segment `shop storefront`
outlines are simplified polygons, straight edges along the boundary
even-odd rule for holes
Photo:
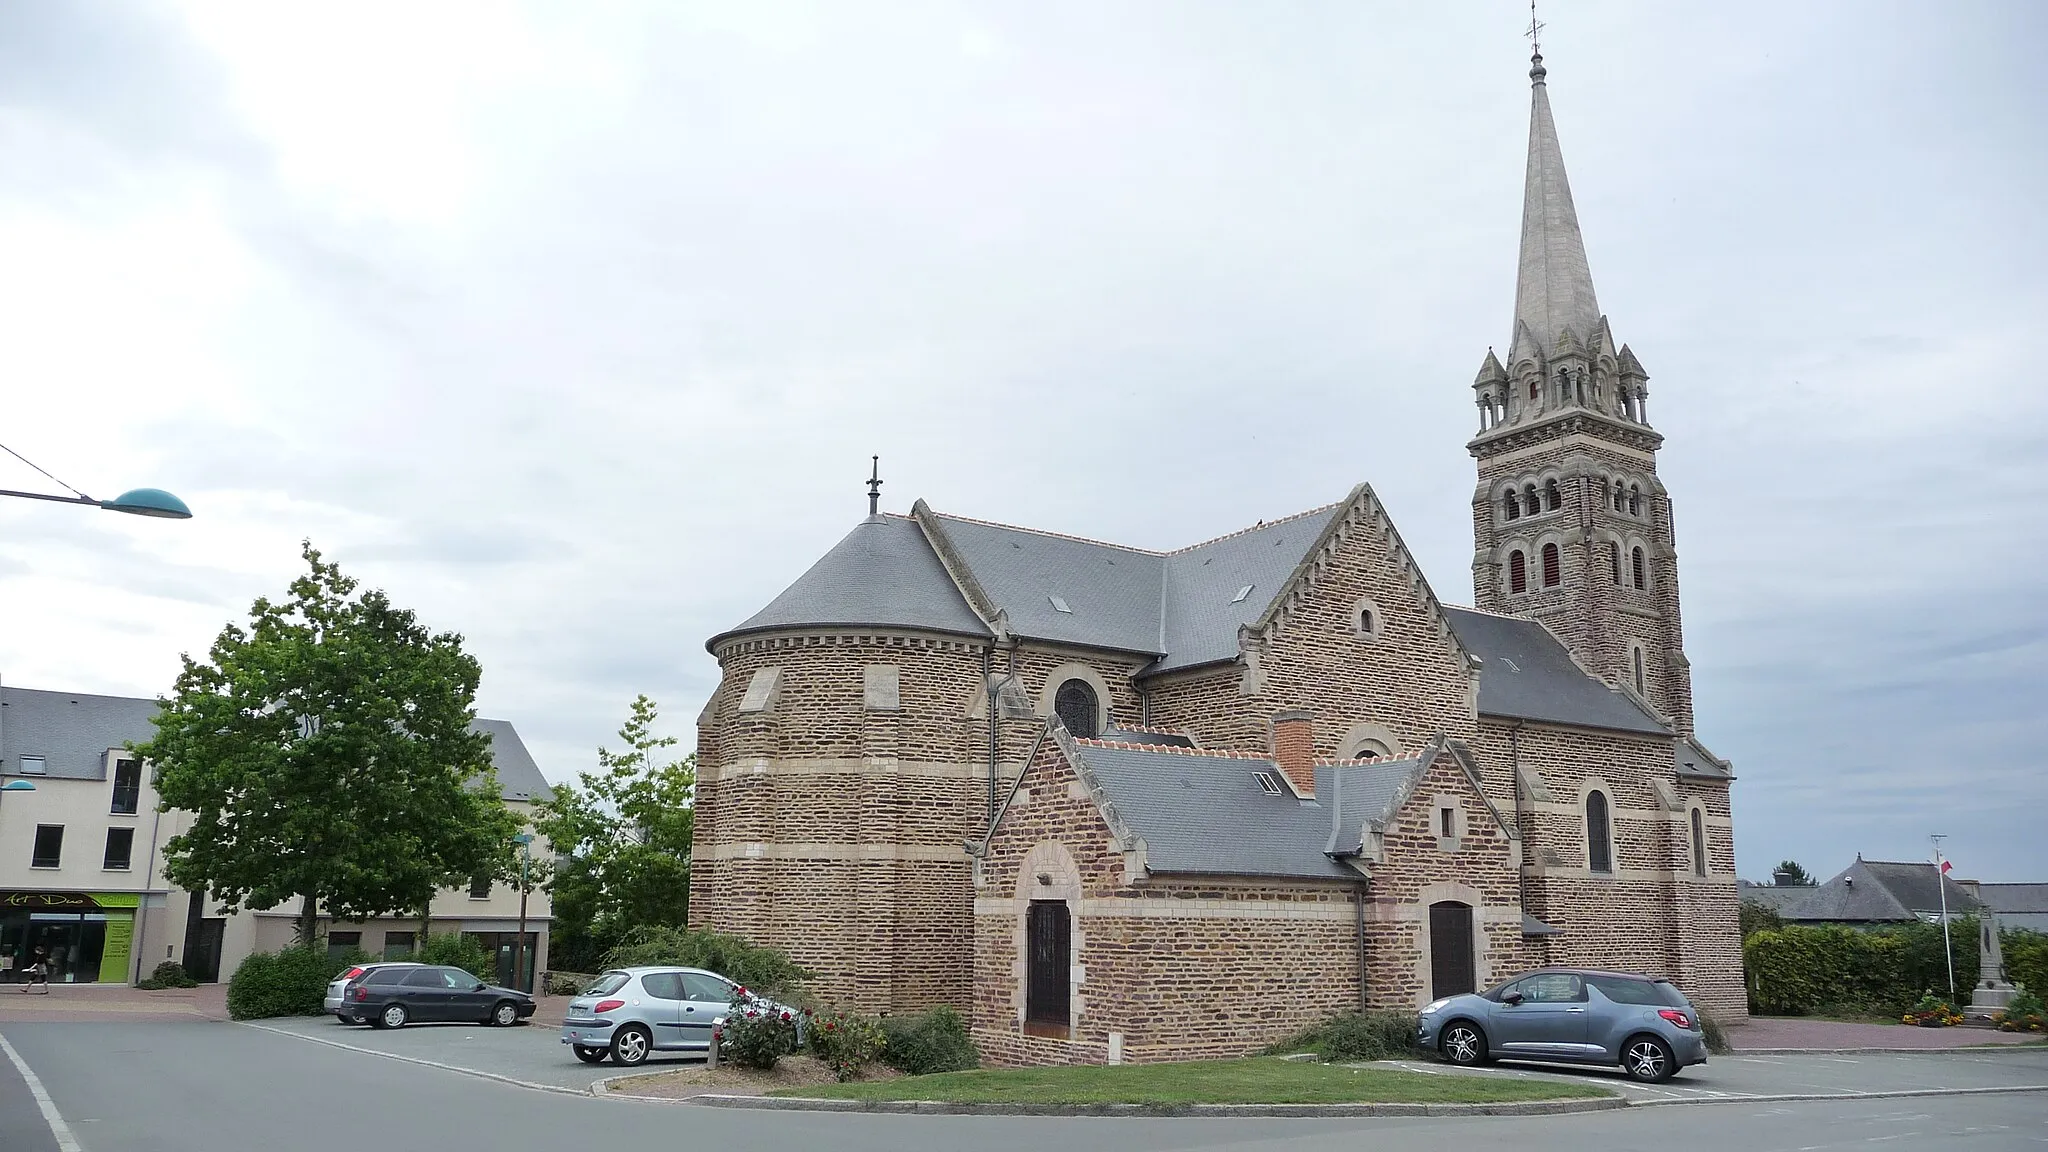
[[[140,899],[133,893],[72,893],[0,891],[0,981],[19,982],[26,980],[26,971],[39,947],[49,959],[51,983],[124,982],[128,979],[135,915]]]

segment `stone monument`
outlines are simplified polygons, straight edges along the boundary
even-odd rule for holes
[[[2016,989],[2004,980],[2000,940],[1996,915],[1988,907],[1979,913],[1980,942],[1980,972],[1978,984],[1973,988],[1967,1016],[1988,1018],[2005,1010],[2014,997]]]

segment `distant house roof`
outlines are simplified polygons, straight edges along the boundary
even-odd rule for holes
[[[1797,919],[1790,913],[1816,889],[1809,885],[1790,886],[1760,885],[1747,881],[1738,881],[1738,898],[1742,901],[1756,904],[1768,908],[1786,919]]]
[[[1442,611],[1463,647],[1481,659],[1479,709],[1483,715],[1666,736],[1670,730],[1626,695],[1590,676],[1573,661],[1569,652],[1541,622],[1446,605]]]
[[[1975,887],[1979,899],[1995,913],[2001,926],[2035,931],[2048,932],[2048,883],[1980,883]]]
[[[1944,890],[1950,915],[1973,913],[1983,905],[1966,887],[1951,879],[1940,878],[1932,863],[1868,861],[1860,859],[1820,886],[1777,888],[1751,885],[1740,887],[1739,898],[1771,906],[1788,922],[1864,924],[1924,920],[1940,915]]]
[[[1369,820],[1384,820],[1425,765],[1421,758],[1319,765],[1315,770],[1317,800],[1300,800],[1283,783],[1278,795],[1259,784],[1256,773],[1279,773],[1273,761],[1243,754],[1216,753],[1076,739],[1069,742],[1082,767],[1097,781],[1120,819],[1146,844],[1146,867],[1152,872],[1228,876],[1260,876],[1357,881],[1362,873],[1331,857],[1332,840],[1357,842],[1357,829]],[[1333,823],[1346,832],[1333,838]],[[1333,790],[1342,787],[1341,806]]]
[[[43,758],[46,778],[88,780],[105,779],[106,753],[133,743],[144,743],[155,737],[156,700],[0,686],[0,776],[21,776],[21,757]],[[478,719],[470,727],[491,737],[493,762],[504,799],[522,801],[546,798],[549,786],[510,721]]]

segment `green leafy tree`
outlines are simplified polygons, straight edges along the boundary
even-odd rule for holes
[[[192,824],[165,844],[166,874],[181,888],[210,891],[230,908],[270,909],[297,897],[299,941],[312,944],[320,910],[346,920],[418,910],[447,877],[504,873],[519,822],[503,805],[491,766],[489,736],[470,730],[480,669],[454,633],[432,633],[378,590],[363,591],[307,542],[301,550],[307,566],[282,601],[256,600],[246,628],[230,622],[201,662],[186,654],[171,697],[160,700],[154,739],[135,749],[154,764],[162,809],[192,812]]]
[[[1799,864],[1795,860],[1788,859],[1781,862],[1773,872],[1773,883],[1777,886],[1814,886],[1817,881]]]
[[[646,926],[682,927],[687,916],[696,757],[673,758],[667,753],[679,740],[653,734],[659,716],[655,702],[642,694],[631,704],[631,714],[619,732],[625,751],[597,750],[598,770],[580,773],[578,783],[557,785],[539,806],[534,825],[559,855],[549,886],[553,899],[557,967],[572,959],[590,965],[634,928]]]

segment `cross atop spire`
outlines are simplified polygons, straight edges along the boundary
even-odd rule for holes
[[[1577,341],[1589,343],[1600,314],[1548,98],[1540,50],[1532,56],[1532,106],[1515,308],[1516,338],[1525,325],[1535,346],[1547,350],[1555,346],[1562,331],[1569,330]],[[1543,25],[1534,18],[1534,4],[1528,36],[1535,40]]]

